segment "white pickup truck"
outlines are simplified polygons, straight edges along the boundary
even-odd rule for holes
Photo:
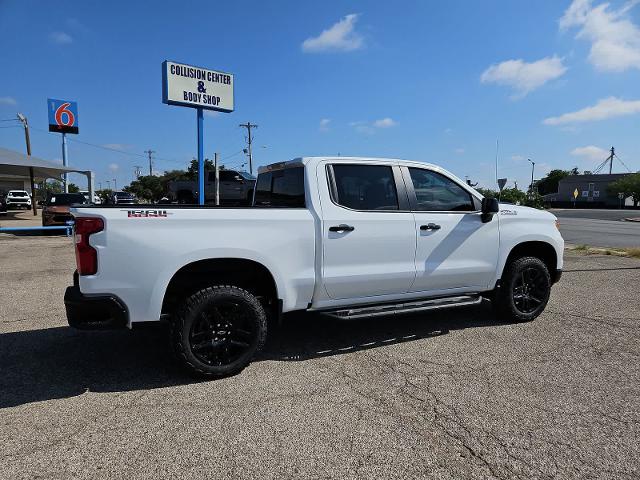
[[[255,357],[265,342],[269,320],[279,321],[283,313],[302,310],[317,311],[344,318],[386,315],[476,304],[488,298],[495,308],[496,316],[509,321],[530,321],[539,315],[547,305],[552,285],[561,277],[564,243],[552,213],[519,206],[500,204],[494,199],[485,198],[454,175],[437,166],[406,160],[311,156],[260,168],[252,206],[243,208],[149,205],[71,208],[75,219],[76,274],[64,297],[69,325],[79,328],[132,327],[139,322],[169,321],[172,344],[179,360],[194,373],[217,378],[239,372]]]

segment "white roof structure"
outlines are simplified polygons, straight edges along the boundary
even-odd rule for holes
[[[80,170],[64,166],[32,156],[6,149],[0,147],[0,176],[7,175],[26,177],[30,177],[30,169],[33,168],[34,181],[43,180],[49,178],[61,179],[62,174],[72,172],[85,174],[90,174],[90,171]]]

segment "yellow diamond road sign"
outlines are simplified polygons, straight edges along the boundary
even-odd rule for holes
[[[578,189],[576,188],[573,193],[574,199],[576,199],[578,197],[579,193]]]

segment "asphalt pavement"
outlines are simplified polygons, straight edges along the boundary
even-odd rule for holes
[[[170,360],[164,328],[141,328],[133,331],[83,332],[67,328],[62,299],[74,268],[71,239],[63,238],[0,238],[0,306],[0,478],[34,478],[222,478],[273,479],[300,478],[428,478],[461,479],[515,478],[636,479],[640,477],[640,298],[636,293],[640,271],[639,260],[609,256],[566,255],[565,272],[544,314],[531,324],[499,324],[487,307],[418,315],[346,321],[306,315],[287,319],[281,331],[272,336],[263,355],[238,376],[218,381],[196,381],[184,375]]]
[[[566,242],[570,244],[603,247],[640,247],[640,222],[623,221],[627,218],[640,217],[640,210],[606,210],[584,209],[553,209],[549,211],[559,218],[561,233]]]

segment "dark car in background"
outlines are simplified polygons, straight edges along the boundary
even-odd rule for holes
[[[68,222],[73,222],[73,217],[70,213],[70,206],[74,204],[88,204],[87,199],[81,193],[52,193],[48,198],[43,207],[42,214],[42,226],[61,226],[68,225]]]
[[[6,196],[5,192],[0,191],[0,215],[6,215],[8,209],[6,200]]]

